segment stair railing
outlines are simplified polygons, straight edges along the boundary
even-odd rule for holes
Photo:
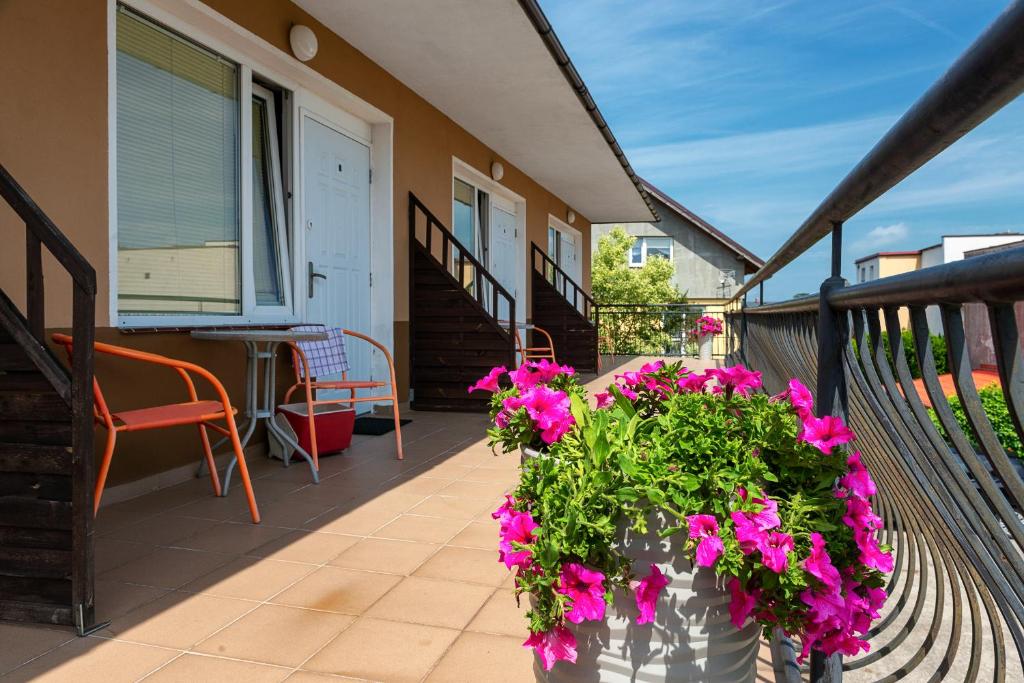
[[[531,267],[556,289],[568,303],[596,326],[597,322],[597,305],[592,297],[579,285],[535,243],[531,242]]]

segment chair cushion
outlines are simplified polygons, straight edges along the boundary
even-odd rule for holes
[[[225,417],[223,404],[218,401],[211,401],[207,400],[166,405],[119,412],[112,415],[114,419],[121,422],[125,427],[124,431],[129,431],[189,424],[197,424],[204,421],[217,419]],[[238,412],[232,407],[232,413]]]

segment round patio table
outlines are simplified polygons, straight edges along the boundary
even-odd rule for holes
[[[319,475],[312,457],[301,447],[293,436],[284,432],[275,422],[276,352],[281,343],[305,341],[323,341],[327,339],[326,332],[297,331],[274,329],[237,329],[233,330],[195,330],[190,333],[193,339],[208,341],[231,341],[244,343],[247,354],[245,424],[238,427],[242,449],[246,446],[253,434],[259,420],[263,420],[268,431],[272,433],[284,444],[293,448],[309,465],[314,483],[319,483]],[[222,489],[222,497],[228,494],[231,478],[238,459],[233,456],[226,471]],[[259,364],[264,360],[262,387],[259,379]],[[286,446],[283,466],[288,467],[290,463]],[[221,440],[214,448],[219,447],[226,440]],[[203,462],[197,475],[202,473]]]

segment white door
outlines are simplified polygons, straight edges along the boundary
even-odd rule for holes
[[[525,320],[525,311],[519,309],[526,305],[519,301],[517,288],[519,265],[516,229],[517,221],[515,206],[512,202],[508,202],[497,196],[491,195],[490,202],[490,223],[488,227],[488,237],[489,271],[516,301],[516,317],[520,320]],[[497,318],[508,319],[509,315],[508,305],[504,298],[499,297]]]
[[[306,321],[368,333],[370,329],[370,151],[367,146],[305,115],[303,121],[303,204],[307,260],[303,272],[305,279],[303,295],[308,297]],[[371,379],[372,352],[366,343],[347,338],[347,349],[351,379]],[[358,404],[369,410],[369,403]]]
[[[565,273],[578,285],[582,286],[582,264],[580,256],[580,244],[582,240],[578,234],[568,231],[559,232],[561,243],[560,256],[562,261],[560,266]]]

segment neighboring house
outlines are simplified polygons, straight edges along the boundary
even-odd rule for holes
[[[919,269],[921,253],[918,249],[917,251],[902,251],[880,252],[858,259],[855,263],[857,284],[866,282]]]
[[[994,370],[997,365],[991,322],[987,305],[980,303],[969,303],[962,306],[962,313],[965,338],[971,361],[972,369]],[[964,259],[968,259],[997,252],[1024,247],[1024,238],[1016,241],[967,250],[963,254]],[[1017,328],[1024,331],[1024,301],[1018,301],[1013,306]]]
[[[661,221],[652,221],[594,224],[591,247],[595,253],[599,239],[619,225],[635,238],[629,257],[631,266],[641,267],[650,258],[666,258],[673,263],[675,271],[673,282],[680,291],[686,293],[688,302],[699,304],[721,304],[731,299],[746,275],[754,272],[765,263],[761,259],[687,208],[645,180],[642,180],[642,186],[653,200]]]
[[[267,0],[252,4],[234,0],[43,0],[0,3],[0,41],[5,51],[0,108],[0,161],[97,270],[96,339],[197,361],[218,375],[239,402],[245,377],[242,346],[193,341],[187,332],[196,327],[326,323],[369,333],[394,351],[401,395],[427,407],[480,407],[485,396],[466,397],[470,376],[483,375],[495,352],[508,363],[512,339],[499,324],[508,304],[491,305],[492,279],[511,294],[518,321],[531,321],[536,287],[530,244],[552,253],[572,280],[588,291],[591,223],[652,220],[655,211],[536,4],[511,0],[457,0],[441,3],[400,0]],[[193,433],[127,436],[109,483],[146,478],[193,462],[198,456]],[[182,399],[159,371],[124,372],[98,360],[98,376],[113,407]],[[0,287],[16,302],[25,301],[25,225],[0,201],[0,234],[15,246],[0,253]],[[461,242],[475,262],[459,290],[453,270],[466,265],[439,251],[450,239],[422,245],[424,216],[422,205]],[[69,327],[71,300],[63,272],[47,263],[47,327]],[[380,354],[361,347],[349,350],[355,375],[382,378],[387,366]],[[289,36],[295,26],[308,27],[316,37],[315,54],[300,62]],[[433,272],[436,289],[424,285]]]

